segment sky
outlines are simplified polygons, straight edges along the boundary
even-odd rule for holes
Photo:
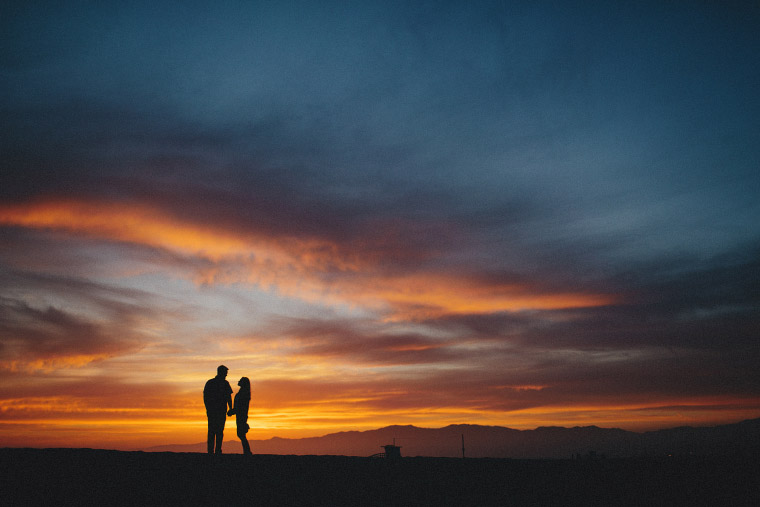
[[[757,2],[444,2],[204,2],[9,2],[2,7],[0,61],[0,446],[138,448],[205,441],[202,386],[224,363],[233,389],[242,375],[252,379],[250,438],[301,437],[403,424],[433,427],[464,423],[517,427],[598,425],[641,431],[685,425],[724,424],[760,416],[760,6]]]

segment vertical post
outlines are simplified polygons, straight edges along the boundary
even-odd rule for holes
[[[464,434],[461,435],[462,445],[462,457],[464,460],[465,456],[465,451],[464,438]]]

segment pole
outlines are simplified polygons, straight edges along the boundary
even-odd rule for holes
[[[465,451],[464,438],[464,434],[461,435],[462,445],[462,457],[464,460],[465,456]]]

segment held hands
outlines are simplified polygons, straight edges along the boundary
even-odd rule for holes
[[[232,408],[228,410],[227,415],[227,416],[231,416],[231,415],[235,414],[235,412],[234,408]]]

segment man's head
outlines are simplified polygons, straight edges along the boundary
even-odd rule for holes
[[[221,365],[217,367],[217,376],[220,377],[225,378],[227,375],[228,369],[225,365]]]

